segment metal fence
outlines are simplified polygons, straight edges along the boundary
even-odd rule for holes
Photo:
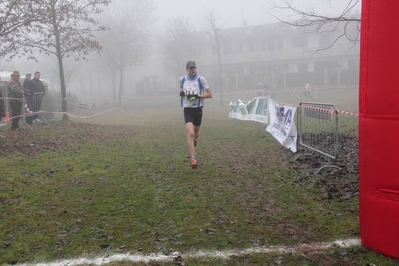
[[[326,163],[315,172],[316,175],[321,169],[328,167],[340,168],[332,163],[338,156],[339,151],[338,134],[338,112],[334,104],[326,103],[300,102],[297,115],[298,133],[298,144],[304,147],[304,152],[298,155],[293,159],[295,160],[302,156],[314,156],[315,152],[322,155],[326,158]]]
[[[49,125],[50,125],[44,115],[45,109],[44,110],[45,104],[45,98],[43,97],[39,100],[29,99],[25,96],[22,100],[21,113],[21,120],[20,118],[21,123],[18,129],[16,130],[19,130],[23,125],[27,126],[32,132],[33,130],[31,126],[32,124],[43,123],[43,122]]]

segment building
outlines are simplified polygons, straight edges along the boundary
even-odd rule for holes
[[[352,22],[345,25],[331,24],[329,29],[312,33],[304,33],[302,27],[294,27],[279,23],[274,24],[242,27],[221,30],[220,35],[224,40],[225,44],[221,50],[222,55],[223,91],[229,91],[253,89],[260,86],[265,88],[274,87],[282,89],[303,86],[307,81],[314,86],[330,86],[358,84],[359,70],[359,22]],[[216,51],[206,51],[200,63],[202,74],[209,79],[211,84],[219,84],[219,65]]]
[[[216,93],[221,91],[220,86],[223,92],[248,90],[260,88],[265,89],[283,89],[302,88],[308,81],[312,87],[317,86],[326,88],[346,85],[357,86],[359,77],[360,43],[360,14],[356,13],[349,18],[354,20],[339,23],[333,22],[326,24],[320,29],[314,28],[294,27],[283,23],[279,23],[223,29],[217,31],[218,36],[223,40],[220,50],[222,75],[220,75],[218,54],[217,50],[211,48],[211,41],[205,32],[192,32],[193,36],[198,43],[195,47],[197,56],[186,59],[196,61],[199,66],[199,73],[206,77],[211,87]],[[164,65],[164,77],[162,77],[162,71],[158,71],[159,76],[152,76],[154,67],[149,68],[153,71],[143,74],[143,80],[137,83],[136,91],[150,93],[156,91],[166,93],[176,92],[178,86],[176,77],[185,74],[183,65],[181,73],[171,73]],[[176,43],[178,52],[180,48]],[[159,63],[155,66],[159,67]]]

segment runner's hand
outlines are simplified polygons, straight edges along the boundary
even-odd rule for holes
[[[187,95],[187,98],[189,101],[193,101],[199,98],[199,95],[195,94],[191,95]]]

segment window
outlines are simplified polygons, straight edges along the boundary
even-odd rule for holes
[[[330,46],[332,43],[332,34],[330,33],[328,34],[324,34],[319,36],[319,45],[323,47],[328,46]]]
[[[261,50],[264,51],[268,50],[268,41],[262,41],[261,44]]]
[[[275,50],[274,41],[275,40],[268,40],[268,42],[267,46],[269,50]]]
[[[353,59],[349,59],[348,64],[348,70],[359,70],[359,66],[360,62],[359,63],[359,58],[351,58]]]
[[[261,67],[263,68],[262,69],[261,74],[266,75],[270,74],[269,73],[268,68],[269,67],[265,65]]]
[[[249,74],[252,75],[258,75],[262,74],[260,72],[260,67],[258,66],[250,66],[249,69]]]
[[[301,35],[301,36],[294,37],[293,40],[293,47],[297,48],[302,47],[307,47],[307,36],[305,36]]]
[[[315,71],[324,71],[324,69],[330,69],[334,68],[338,66],[338,61],[321,61],[319,62],[315,62]]]
[[[242,53],[243,51],[243,43],[241,42],[237,43],[233,43],[232,46],[232,52],[235,53]]]
[[[255,52],[255,43],[253,42],[248,42],[248,51],[251,52]]]
[[[227,54],[231,54],[232,53],[231,48],[232,48],[230,44],[228,43],[223,47],[224,49],[224,53]]]
[[[283,49],[283,39],[277,39],[277,50],[279,50]]]
[[[262,51],[262,42],[258,41],[256,42],[255,43],[255,51],[260,52],[258,51]]]
[[[308,63],[299,63],[298,66],[298,72],[308,72]]]

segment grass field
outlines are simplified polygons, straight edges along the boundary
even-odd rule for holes
[[[50,121],[50,125],[42,124],[34,126],[34,132],[26,128],[16,133],[3,128],[4,139],[0,139],[2,149],[0,189],[0,265],[47,262],[59,260],[120,254],[186,254],[201,251],[219,251],[272,246],[293,246],[346,239],[359,238],[358,201],[356,197],[346,200],[335,199],[325,200],[317,188],[305,185],[302,180],[310,177],[289,167],[294,155],[287,151],[265,131],[265,125],[228,119],[228,105],[222,107],[217,99],[209,100],[205,108],[200,138],[196,151],[199,167],[194,170],[189,167],[185,128],[182,119],[182,111],[173,100],[159,102],[156,107],[150,107],[143,98],[121,109],[95,118],[90,123]],[[256,253],[233,256],[228,259],[204,257],[184,257],[168,262],[114,262],[110,265],[397,265],[398,261],[378,254],[360,246],[346,248],[338,247],[319,251],[305,250],[299,253]],[[349,101],[338,108],[347,111],[357,111]],[[342,129],[353,133],[354,121],[348,118],[348,126]],[[281,101],[297,101],[281,95]]]

